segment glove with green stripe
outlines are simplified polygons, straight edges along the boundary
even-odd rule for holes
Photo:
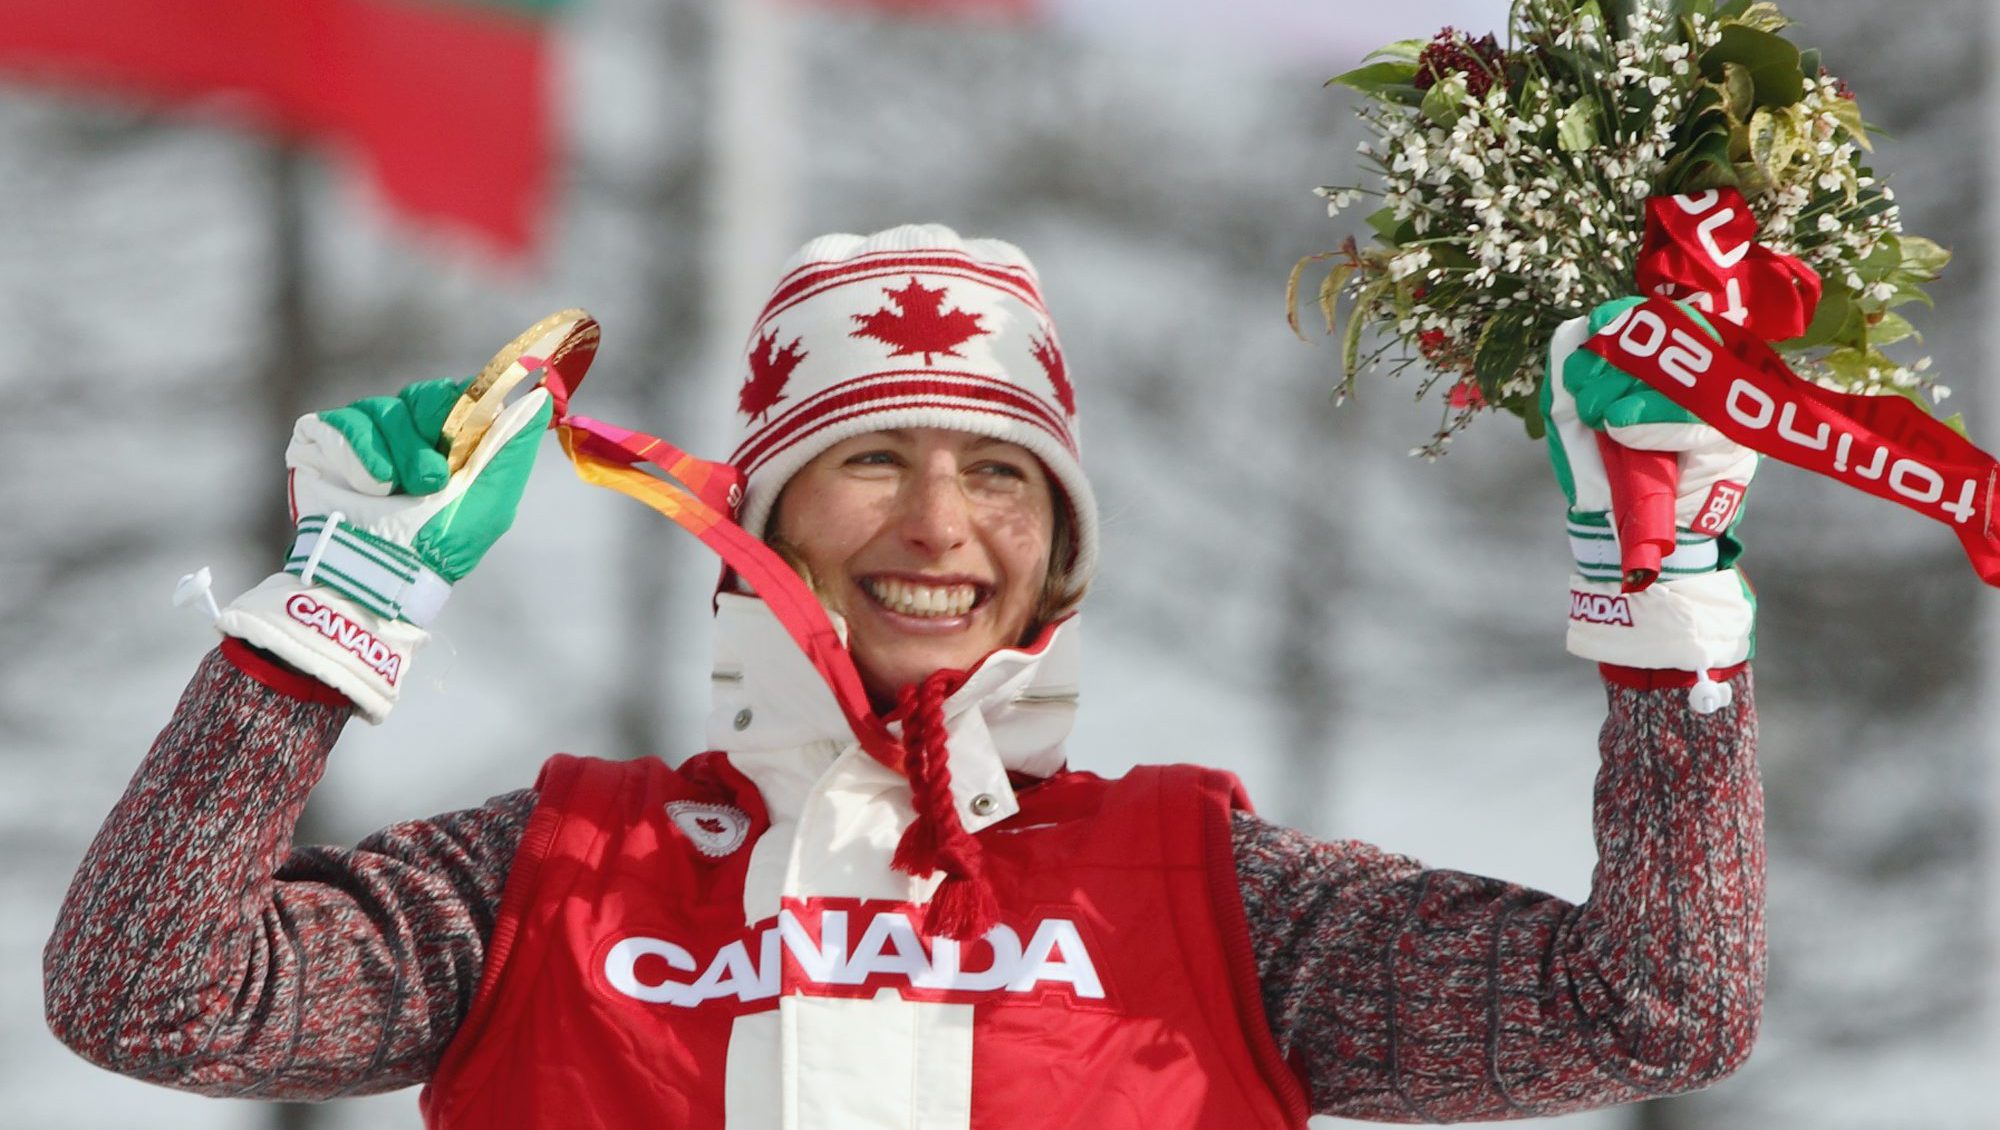
[[[1694,671],[1698,683],[1689,701],[1704,713],[1728,704],[1727,687],[1713,682],[1707,672],[1746,661],[1754,651],[1755,598],[1734,564],[1742,549],[1734,534],[1744,496],[1759,461],[1756,453],[1733,442],[1649,386],[1579,347],[1593,334],[1641,300],[1632,297],[1605,305],[1556,329],[1541,401],[1552,465],[1569,501],[1568,526],[1575,561],[1567,649],[1575,655],[1619,666]],[[1608,475],[1596,438],[1600,432],[1629,449],[1677,453],[1680,475],[1675,503],[1676,547],[1662,559],[1658,582],[1633,593],[1624,591]]]
[[[402,678],[454,584],[473,569],[498,537],[510,526],[553,409],[546,392],[538,388],[503,410],[460,471],[450,473],[440,434],[467,381],[437,380],[412,384],[393,397],[377,397],[299,419],[286,454],[296,535],[282,570],[225,608],[218,625],[224,633],[246,639],[347,695],[370,722],[380,722],[394,705]]]

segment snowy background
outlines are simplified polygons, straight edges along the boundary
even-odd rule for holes
[[[570,152],[556,237],[541,263],[505,266],[384,217],[347,167],[318,153],[286,154],[227,121],[0,86],[0,913],[0,1124],[10,1127],[416,1127],[410,1093],[307,1110],[187,1098],[97,1073],[52,1041],[40,1022],[39,951],[72,868],[213,635],[166,599],[180,573],[211,564],[225,598],[271,568],[282,528],[279,458],[292,415],[428,377],[469,373],[519,328],[558,306],[586,305],[607,327],[589,408],[714,455],[747,306],[791,248],[813,234],[930,219],[1020,242],[1036,258],[1079,385],[1087,459],[1105,514],[1105,569],[1087,605],[1089,676],[1073,761],[1106,772],[1140,761],[1202,760],[1236,769],[1271,817],[1582,898],[1592,862],[1588,807],[1602,694],[1588,667],[1561,654],[1566,548],[1542,453],[1504,419],[1485,423],[1435,467],[1405,458],[1436,414],[1385,383],[1334,409],[1335,349],[1291,337],[1281,307],[1286,270],[1359,225],[1327,220],[1311,186],[1354,177],[1351,102],[1319,84],[1379,41],[1502,22],[1500,0],[1388,5],[1063,0],[1043,23],[923,24],[829,11],[757,21],[754,4],[597,0],[579,5],[564,34]],[[1771,993],[1758,1053],[1740,1074],[1703,1095],[1569,1120],[1579,1128],[1995,1128],[1995,855],[2000,596],[1980,587],[1946,532],[1914,516],[1772,464],[1753,491],[1747,563],[1764,601],[1758,688],[1770,819]],[[351,727],[309,814],[313,836],[347,842],[390,820],[461,806],[526,782],[548,752],[686,754],[700,742],[710,558],[628,500],[585,488],[547,457],[515,530],[461,591],[390,725]],[[2000,442],[1988,337],[1992,16],[1984,0],[1790,5],[1890,139],[1881,148],[1910,225],[1960,253],[1921,326],[1978,439]],[[289,240],[308,263],[298,322],[288,321],[276,266]]]

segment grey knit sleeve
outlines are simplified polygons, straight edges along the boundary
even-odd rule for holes
[[[350,709],[342,704],[297,698],[254,679],[218,651],[208,658],[92,843],[69,890],[44,956],[45,1006],[50,1029],[84,1058],[140,1079],[201,1093],[304,1100],[386,1090],[424,1081],[470,1005],[511,859],[536,799],[531,791],[507,793],[476,809],[393,825],[350,849],[292,846],[293,828]]]
[[[1755,717],[1747,671],[1733,678],[1736,705],[1706,718],[1688,711],[1683,690],[1611,687],[1594,808],[1598,859],[1589,898],[1580,905],[1493,878],[1434,869],[1355,841],[1322,842],[1240,812],[1233,820],[1236,867],[1271,1032],[1320,1113],[1379,1120],[1455,1121],[1545,1116],[1704,1087],[1728,1074],[1744,1061],[1756,1034],[1764,977],[1762,797],[1755,762]]]

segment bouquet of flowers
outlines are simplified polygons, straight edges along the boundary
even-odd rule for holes
[[[1321,186],[1335,216],[1364,196],[1382,202],[1366,219],[1376,239],[1303,259],[1293,271],[1288,302],[1296,324],[1297,290],[1308,266],[1332,261],[1317,291],[1328,332],[1343,337],[1343,398],[1363,369],[1427,367],[1418,397],[1450,380],[1442,424],[1418,453],[1434,459],[1479,411],[1498,407],[1522,417],[1532,437],[1543,432],[1537,404],[1546,345],[1555,326],[1607,301],[1635,293],[1649,198],[1735,187],[1749,203],[1761,244],[1803,262],[1821,277],[1823,297],[1802,335],[1773,344],[1801,377],[1848,392],[1898,392],[1928,407],[1948,394],[1927,374],[1928,358],[1902,363],[1883,350],[1917,335],[1899,309],[1920,302],[1950,256],[1933,241],[1903,232],[1894,193],[1865,165],[1871,134],[1848,87],[1824,70],[1817,50],[1801,50],[1781,34],[1789,23],[1775,4],[1745,0],[1515,0],[1507,44],[1447,28],[1433,39],[1392,43],[1333,81],[1367,96],[1358,113],[1373,135],[1359,151],[1378,184]],[[1369,328],[1383,331],[1372,348],[1363,337]]]

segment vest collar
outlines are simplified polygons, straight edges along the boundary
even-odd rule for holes
[[[789,788],[770,789],[760,777],[808,775],[814,779],[840,754],[863,757],[832,692],[761,599],[727,592],[717,597],[716,645],[707,740],[764,789],[767,801],[787,807],[774,793],[793,793]],[[1073,723],[1078,697],[1078,621],[1074,615],[1050,629],[1029,647],[997,650],[980,663],[944,706],[954,798],[966,827],[974,832],[1019,810],[1007,778],[1009,771],[1045,778],[1062,767],[1063,744]]]

